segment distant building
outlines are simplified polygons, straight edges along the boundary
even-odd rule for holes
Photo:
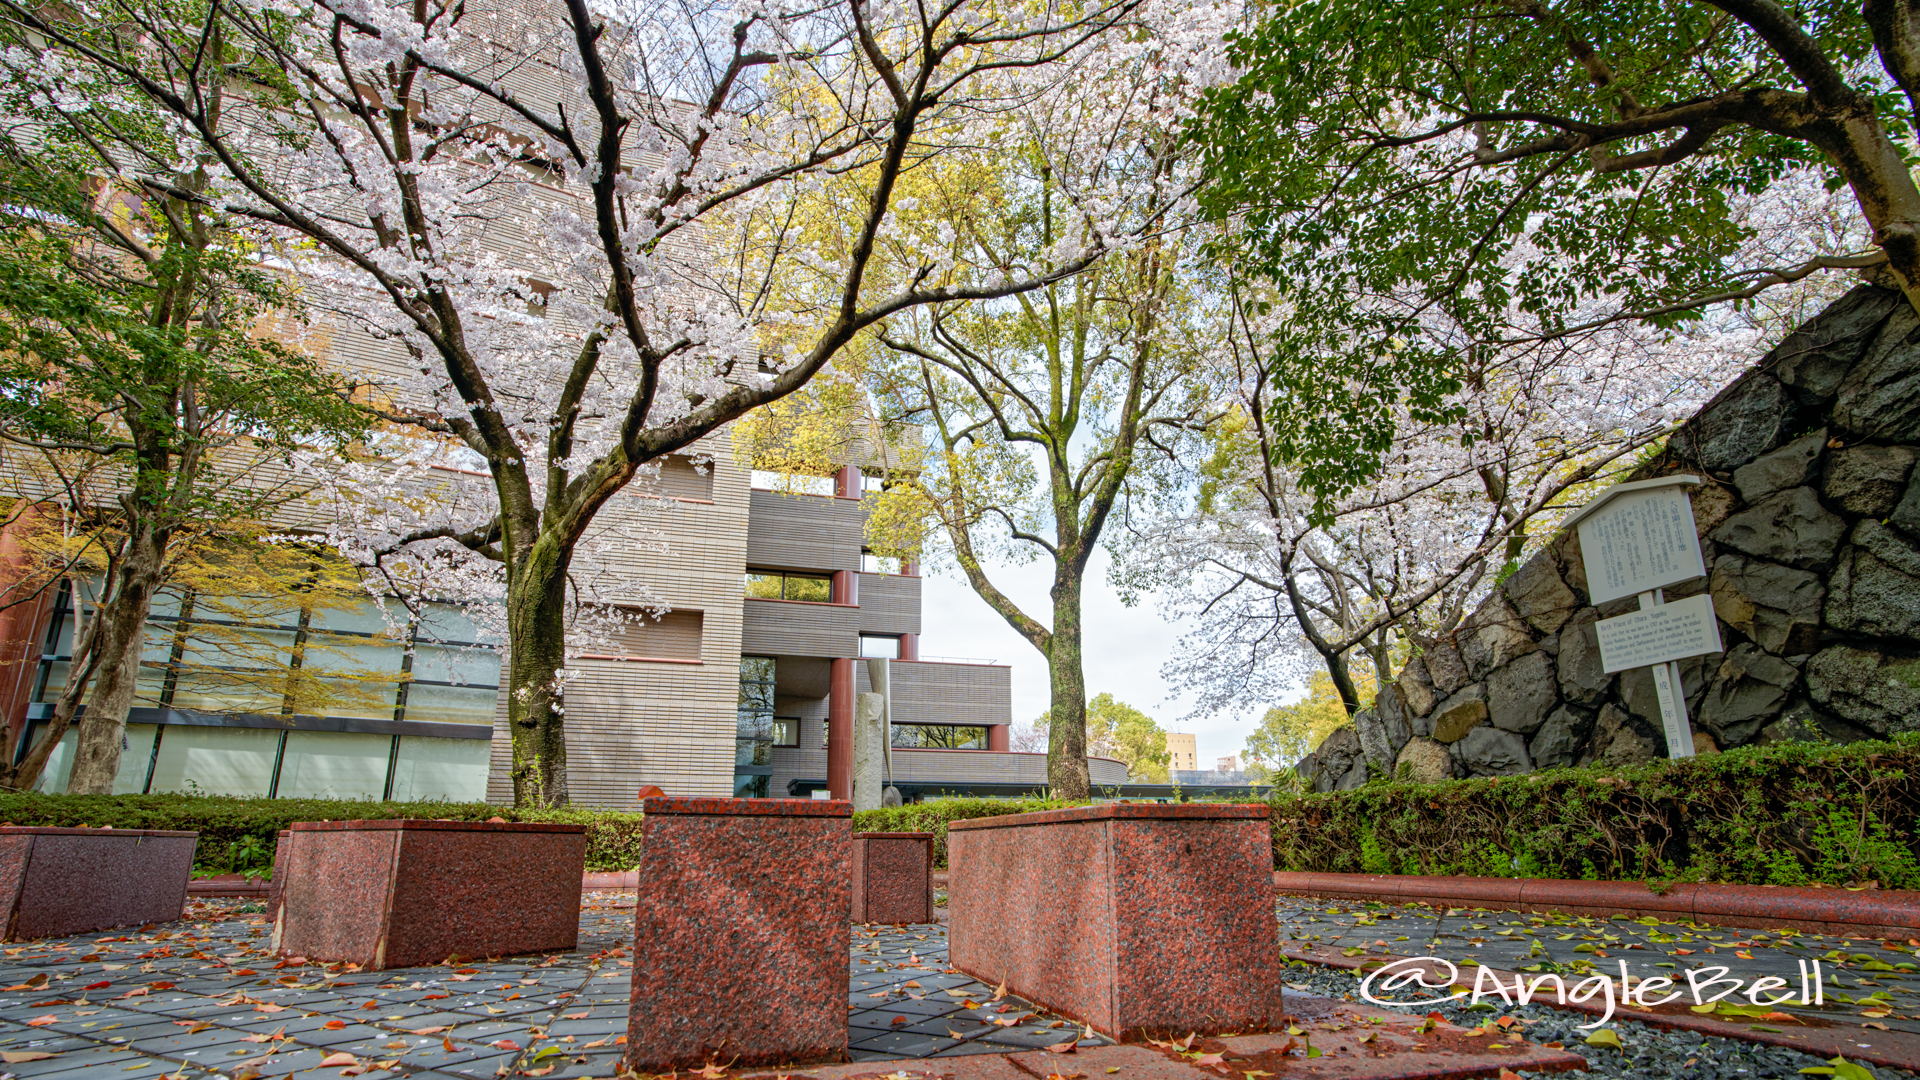
[[[1166,746],[1170,756],[1169,765],[1170,771],[1186,770],[1190,771],[1197,770],[1197,748],[1195,735],[1182,733],[1169,733],[1166,737]]]
[[[1216,787],[1225,786],[1253,786],[1253,782],[1244,771],[1235,769],[1206,771],[1196,770],[1170,770],[1170,782],[1175,785]]]
[[[1234,773],[1240,771],[1237,755],[1228,755],[1217,759],[1216,771],[1222,773]]]

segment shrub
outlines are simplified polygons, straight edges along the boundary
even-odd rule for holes
[[[1395,865],[1402,873],[1707,881],[1759,884],[1853,883],[1873,880],[1890,889],[1920,886],[1920,734],[1891,741],[1844,744],[1785,743],[1606,771],[1582,768],[1430,784],[1383,783],[1327,794],[1277,794],[1270,798],[1275,866],[1286,871],[1364,872]]]
[[[81,826],[198,831],[201,835],[195,858],[196,874],[260,872],[270,868],[278,832],[296,821],[413,818],[483,821],[496,816],[509,820],[587,824],[587,870],[622,871],[637,867],[642,814],[590,809],[532,810],[483,803],[387,802],[356,800],[276,799],[177,794],[103,796],[0,791],[0,823],[28,826]]]
[[[1065,801],[1040,798],[1008,799],[955,797],[929,800],[896,808],[886,808],[855,812],[853,823],[855,832],[934,832],[934,859],[936,867],[946,867],[948,822],[958,820],[1063,808],[1074,804]]]

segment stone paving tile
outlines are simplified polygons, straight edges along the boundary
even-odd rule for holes
[[[1824,974],[1824,1006],[1783,1005],[1782,1010],[1849,1024],[1871,1023],[1920,1034],[1920,942],[1836,937],[1790,931],[1749,930],[1653,919],[1603,918],[1459,908],[1445,910],[1419,905],[1397,906],[1374,902],[1316,901],[1282,898],[1277,910],[1283,939],[1333,946],[1352,956],[1374,953],[1431,956],[1526,972],[1603,973],[1618,977],[1622,962],[1634,979],[1667,977],[1685,987],[1685,974],[1724,966],[1729,978],[1783,977],[1798,994],[1801,961],[1819,960]]]

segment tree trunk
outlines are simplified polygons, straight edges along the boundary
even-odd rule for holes
[[[76,749],[66,792],[73,794],[111,795],[119,767],[126,720],[134,700],[146,624],[163,570],[168,537],[144,522],[137,525],[128,542],[117,588],[111,596],[103,596],[99,613],[99,660],[90,699],[77,725]]]
[[[563,544],[543,536],[532,545],[524,562],[512,570],[507,598],[510,650],[508,670],[508,721],[512,754],[511,775],[516,807],[557,807],[569,804],[564,731],[564,691],[559,673],[565,668],[565,647],[567,559]]]
[[[1086,701],[1082,649],[1081,600],[1081,577],[1077,572],[1058,576],[1051,591],[1054,612],[1051,646],[1048,657],[1051,691],[1048,772],[1053,798],[1078,802],[1091,798],[1091,787],[1086,752]]]

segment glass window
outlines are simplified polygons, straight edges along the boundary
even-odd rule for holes
[[[869,551],[862,551],[862,570],[867,573],[897,575],[902,572],[900,559],[892,556],[881,556]]]
[[[778,571],[750,571],[746,573],[745,594],[749,598],[786,600],[823,603],[831,601],[831,576],[786,573]]]
[[[161,741],[150,790],[155,793],[187,792],[189,780],[201,793],[265,797],[269,790],[282,731],[271,729],[207,727],[192,725],[168,725]]]
[[[987,732],[985,727],[973,726],[907,724],[896,723],[891,726],[891,744],[898,748],[937,749],[972,749],[983,750],[987,748]]]
[[[492,687],[451,686],[422,683],[409,683],[403,719],[409,722],[426,722],[492,725],[495,719],[500,691]]]
[[[458,802],[484,802],[490,765],[491,741],[483,739],[454,739],[402,736],[395,760],[392,795],[395,800],[444,800]]]
[[[763,774],[735,774],[734,798],[768,798],[769,794],[771,776]]]
[[[861,491],[866,492],[877,492],[883,490],[886,484],[886,480],[883,476],[861,473]]]
[[[901,639],[895,636],[860,635],[860,656],[864,658],[876,658],[899,659]]]
[[[60,793],[66,790],[77,741],[77,731],[70,729],[49,754],[34,790],[45,793]]]
[[[385,735],[317,731],[290,731],[287,736],[277,793],[282,798],[380,799],[383,795],[393,736]]]
[[[789,494],[802,494],[831,496],[837,493],[833,476],[820,477],[788,472],[782,472],[756,469],[751,471],[751,487]]]
[[[157,726],[145,724],[127,724],[124,729],[121,759],[112,793],[116,795],[141,793],[146,782],[148,769],[151,762]]]
[[[796,718],[774,718],[774,746],[782,748],[795,748],[799,747],[800,729],[800,720]]]
[[[743,656],[741,660],[736,738],[736,774],[741,774],[743,767],[764,767],[770,765],[774,733],[773,713],[775,662],[772,658]]]

